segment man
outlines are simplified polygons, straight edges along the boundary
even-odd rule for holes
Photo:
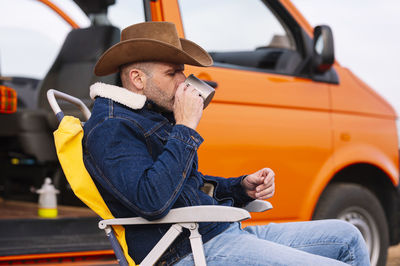
[[[272,197],[275,191],[274,172],[266,167],[252,174],[235,178],[223,178],[204,175],[198,171],[197,151],[203,139],[195,130],[202,116],[203,102],[194,88],[185,86],[184,64],[203,66],[212,66],[212,60],[208,53],[191,41],[179,39],[174,24],[166,22],[149,22],[130,26],[122,31],[121,41],[105,52],[96,64],[95,74],[101,76],[120,71],[122,87],[98,83],[91,87],[90,94],[95,101],[91,117],[84,127],[84,162],[109,208],[116,217],[133,217],[140,216],[150,220],[162,218],[173,208],[197,205],[213,205],[242,206],[255,199],[266,199]],[[218,223],[201,223],[199,231],[202,235],[208,265],[338,265],[343,263],[338,260],[355,265],[369,265],[368,254],[361,235],[355,227],[345,222],[333,220],[286,224],[271,224],[267,226],[240,228],[240,224]],[[150,225],[144,226],[126,227],[126,238],[130,254],[139,264],[168,229],[170,225]],[[193,261],[187,232],[183,232],[158,262],[168,265],[192,265]]]

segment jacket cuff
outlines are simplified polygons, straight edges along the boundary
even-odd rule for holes
[[[237,178],[233,181],[232,187],[232,191],[234,196],[235,202],[235,206],[242,207],[246,205],[248,203],[254,200],[254,199],[248,196],[245,190],[241,184],[242,184],[242,180],[248,175],[244,175]]]
[[[195,148],[197,150],[204,140],[200,135],[199,133],[192,129],[183,125],[179,124],[174,126],[170,135],[169,138],[174,138],[179,140]]]

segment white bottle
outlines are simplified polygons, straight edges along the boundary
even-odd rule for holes
[[[58,214],[57,207],[57,199],[56,194],[58,194],[60,190],[55,189],[54,185],[52,184],[51,183],[51,179],[48,177],[46,177],[44,183],[40,189],[35,192],[39,194],[38,210],[38,214],[40,217],[47,218],[56,218]]]

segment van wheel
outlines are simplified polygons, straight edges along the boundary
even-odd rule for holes
[[[312,219],[330,219],[335,218],[347,221],[354,225],[358,228],[365,239],[370,256],[372,266],[382,266],[386,265],[387,253],[389,242],[387,220],[383,209],[380,203],[374,194],[364,187],[356,184],[346,183],[335,183],[328,186],[323,193],[318,203]]]

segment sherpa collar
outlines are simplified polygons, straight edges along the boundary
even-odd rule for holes
[[[121,87],[113,85],[106,84],[104,83],[98,82],[90,86],[90,96],[93,100],[97,96],[103,97],[114,101],[133,109],[142,109],[146,101],[146,96],[144,95],[138,94]]]

